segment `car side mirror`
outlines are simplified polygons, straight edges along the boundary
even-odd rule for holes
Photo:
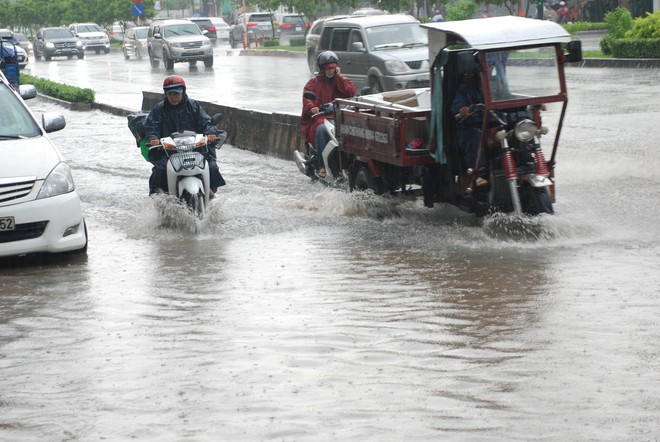
[[[571,40],[568,44],[569,54],[568,52],[567,61],[570,62],[577,62],[582,61],[582,57],[581,40]]]
[[[47,112],[42,115],[42,125],[46,133],[50,133],[64,129],[66,125],[65,119],[63,115],[53,112]]]
[[[37,91],[35,86],[31,85],[20,85],[19,88],[19,93],[22,99],[25,100],[31,99],[36,97],[37,95]]]
[[[155,39],[161,39],[162,37],[163,36],[159,33],[154,33],[153,36]]]
[[[363,42],[353,42],[351,46],[351,50],[354,52],[366,52],[366,48],[364,46]]]

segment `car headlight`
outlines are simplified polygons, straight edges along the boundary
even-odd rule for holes
[[[70,168],[66,163],[60,162],[50,173],[44,182],[38,194],[37,199],[47,198],[71,192],[75,189],[75,187]]]
[[[181,44],[182,43],[175,42],[173,44],[172,42],[172,47],[182,47]]]
[[[53,47],[54,49],[54,44],[51,42],[46,42],[45,46],[48,48],[52,49]]]
[[[537,132],[537,127],[535,123],[529,119],[525,119],[517,123],[514,132],[515,136],[519,141],[524,142],[531,141],[529,140],[533,139]]]
[[[387,71],[393,74],[400,74],[405,73],[411,71],[407,64],[399,60],[389,60],[385,62],[385,67]]]
[[[206,40],[205,39],[202,43],[202,46],[210,46],[210,44],[211,44],[209,39]]]
[[[77,48],[81,48],[83,45],[81,41],[79,40],[77,41],[76,42],[76,46]]]

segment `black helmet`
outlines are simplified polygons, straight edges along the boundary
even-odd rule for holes
[[[324,51],[319,54],[317,58],[317,65],[322,72],[325,65],[332,63],[336,66],[338,59],[337,55],[331,51]]]
[[[175,75],[171,75],[166,77],[163,83],[163,88],[165,93],[171,92],[185,93],[186,87],[185,80],[181,76]]]

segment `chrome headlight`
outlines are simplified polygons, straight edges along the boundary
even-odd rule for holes
[[[208,38],[204,40],[203,39],[202,46],[210,46],[211,44],[210,40]]]
[[[517,123],[514,132],[515,136],[519,141],[524,142],[529,141],[533,139],[537,132],[537,127],[535,123],[529,119],[525,119]]]
[[[83,46],[82,41],[78,40],[77,42],[76,40],[76,46],[77,48],[81,48]]]
[[[60,162],[50,173],[44,182],[38,194],[37,199],[42,199],[68,193],[73,191],[75,187],[70,168],[66,163]]]
[[[387,71],[393,74],[402,74],[410,71],[410,69],[406,63],[400,60],[386,60],[385,63],[385,67]]]
[[[178,47],[176,48],[182,47],[181,43],[177,42],[174,42],[170,45],[173,47]]]
[[[54,44],[51,42],[46,42],[45,46],[48,48],[54,48]]]

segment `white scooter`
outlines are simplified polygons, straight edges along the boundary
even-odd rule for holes
[[[311,117],[314,118],[321,116],[325,116],[324,125],[328,134],[328,141],[323,150],[322,155],[326,171],[325,177],[318,176],[315,172],[318,167],[318,157],[317,151],[311,143],[305,141],[305,148],[306,152],[294,151],[293,156],[297,166],[302,173],[310,177],[314,181],[318,180],[326,184],[334,186],[347,180],[339,166],[339,152],[338,148],[339,144],[335,134],[334,109],[332,103],[320,105],[320,111]],[[316,100],[316,95],[311,92],[305,92],[304,97],[308,99]]]
[[[216,149],[220,147],[226,139],[227,135],[226,131],[220,131],[217,135],[217,140],[210,146],[206,136],[192,131],[175,132],[169,137],[160,138],[160,145],[152,146],[151,149],[162,149],[168,157],[167,168],[168,193],[176,197],[186,204],[192,214],[202,220],[210,199],[210,174],[207,159],[209,152],[209,147]],[[213,124],[217,124],[221,117],[218,113],[212,119]]]

